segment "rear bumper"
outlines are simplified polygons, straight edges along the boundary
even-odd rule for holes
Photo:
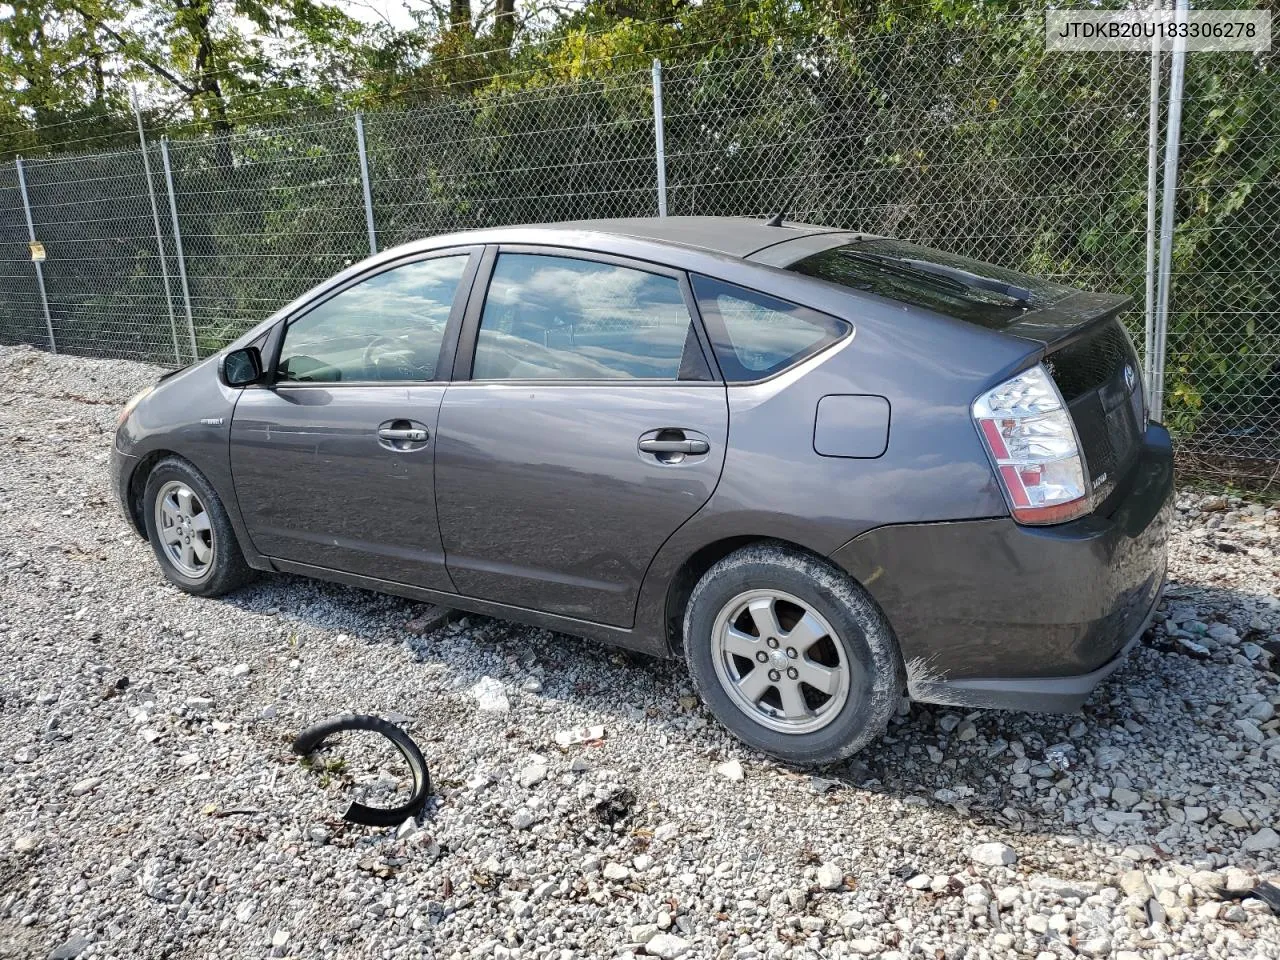
[[[911,697],[922,701],[958,705],[1068,713],[1079,708],[1096,685],[1121,665],[1126,654],[1138,642],[1159,602],[1164,583],[1173,486],[1172,449],[1166,429],[1155,423],[1147,430],[1142,456],[1103,514],[1097,513],[1065,524],[1036,528],[1017,525],[1010,518],[882,527],[860,536],[831,555],[872,593],[895,629],[904,658]]]
[[[1145,618],[1117,655],[1097,669],[1088,673],[1071,676],[1039,678],[980,678],[964,680],[931,680],[926,676],[909,680],[908,694],[917,701],[962,707],[1003,709],[1049,713],[1070,713],[1078,711],[1100,683],[1122,666],[1129,653],[1141,640],[1163,595],[1163,577]]]

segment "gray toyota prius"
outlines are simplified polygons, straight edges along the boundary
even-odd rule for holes
[[[779,220],[673,217],[501,228],[430,238],[378,254],[311,290],[211,358],[164,377],[125,407],[114,443],[113,480],[127,519],[151,543],[165,577],[193,595],[224,595],[260,570],[303,574],[592,637],[660,656],[682,656],[707,707],[747,744],[794,763],[828,762],[853,753],[882,731],[904,694],[929,703],[1042,711],[1075,711],[1140,638],[1163,590],[1173,471],[1169,433],[1148,415],[1121,296],[1093,293],[893,239]]]

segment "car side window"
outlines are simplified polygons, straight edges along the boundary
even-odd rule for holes
[[[608,263],[544,254],[502,253],[497,258],[483,308],[472,370],[474,380],[544,379],[563,380],[707,379],[705,363],[677,279]]]
[[[277,382],[419,382],[435,380],[438,359],[452,305],[470,255],[458,254],[409,263],[384,271],[345,290],[300,317],[286,328],[276,371]]]
[[[789,302],[715,279],[696,275],[691,278],[696,299],[725,379],[731,382],[755,381],[774,374],[810,356],[845,336],[852,327],[846,322]]]

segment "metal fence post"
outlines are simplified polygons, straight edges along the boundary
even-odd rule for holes
[[[183,249],[169,154],[167,137],[162,137],[160,142],[163,166],[167,188],[179,274],[183,294],[193,356],[196,360],[200,360],[197,345],[192,308]]]
[[[359,160],[362,183],[366,222],[371,256],[377,253],[377,244],[369,175],[362,112],[355,111],[355,125]]]
[[[183,364],[179,347],[175,313],[173,309],[171,288],[157,202],[154,190],[146,140],[135,87],[130,87],[131,99],[136,121],[141,152],[156,239],[168,315],[170,320],[175,362],[179,365]]]
[[[662,69],[661,60],[654,58],[652,69],[653,106],[654,114],[658,212],[661,217],[667,216],[667,198],[662,81]]]
[[[1161,42],[1158,36],[1152,40],[1149,103],[1147,191],[1144,305],[1143,382],[1148,398],[1154,394],[1153,367],[1153,342],[1155,330],[1155,281],[1157,202],[1159,163],[1159,118],[1161,69],[1162,63]]]
[[[1153,418],[1160,419],[1163,414],[1164,376],[1167,348],[1168,320],[1172,271],[1172,256],[1183,89],[1185,72],[1186,36],[1176,36],[1174,42],[1170,78],[1168,120],[1165,149],[1156,306],[1155,316],[1153,380],[1150,407]],[[1175,7],[1179,22],[1185,22],[1188,0],[1178,0]]]
[[[56,354],[57,350],[51,319],[51,315],[46,292],[41,262],[33,256],[32,260],[39,290],[45,319],[50,352]],[[24,171],[21,156],[15,156],[15,162],[18,179],[30,240],[33,245],[37,240],[34,228]]]

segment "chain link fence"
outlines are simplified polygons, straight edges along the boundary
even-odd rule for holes
[[[1077,54],[1068,62],[1056,55],[1010,58],[1010,49],[1031,46],[1041,35],[974,34],[963,39],[928,32],[800,57],[778,56],[669,68],[664,75],[671,212],[764,215],[785,209],[789,217],[909,239],[1086,287],[1130,293],[1143,303],[1150,59],[1124,54]],[[1141,313],[1132,316],[1135,335],[1142,334]]]
[[[493,86],[418,106],[148,145],[149,182],[140,149],[24,161],[32,224],[49,257],[42,266],[51,322],[45,323],[15,164],[0,165],[0,342],[35,344],[68,353],[180,364],[211,353],[321,280],[377,249],[444,231],[513,223],[658,214],[661,170],[668,213],[764,216],[784,210],[789,218],[902,237],[1090,288],[1128,293],[1136,300],[1128,319],[1141,348],[1148,281],[1150,57],[1131,53],[1045,54],[1042,18],[1005,17],[973,29],[916,24],[847,45],[835,42],[724,59],[674,59],[662,67],[660,115],[650,69],[617,70],[568,82]],[[1202,470],[1227,468],[1266,478],[1280,466],[1280,94],[1273,55],[1199,54],[1188,58],[1165,378],[1165,415]]]
[[[1201,473],[1229,472],[1274,480],[1280,475],[1280,68],[1280,53],[1258,57],[1224,53],[1188,56],[1177,191],[1173,276],[1166,360],[1166,416],[1184,454]]]

